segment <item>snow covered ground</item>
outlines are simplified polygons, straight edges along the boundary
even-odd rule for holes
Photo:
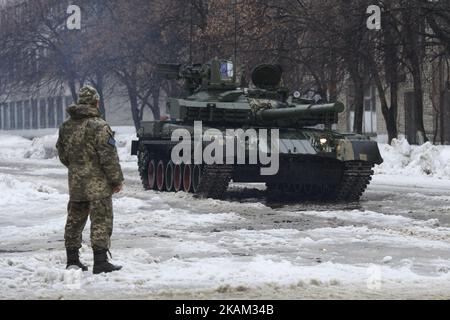
[[[133,128],[116,128],[120,157],[127,180],[125,192],[114,198],[115,220],[112,251],[114,262],[125,266],[122,271],[108,275],[94,275],[90,272],[66,271],[63,235],[68,197],[67,192],[66,170],[55,157],[56,132],[32,140],[0,133],[0,299],[106,299],[147,298],[151,299],[192,298],[281,298],[292,299],[315,298],[450,298],[450,148],[427,145],[412,148],[403,140],[396,141],[393,146],[379,145],[386,163],[377,168],[373,183],[359,205],[266,204],[261,185],[251,185],[243,191],[243,185],[233,185],[227,195],[227,201],[197,200],[186,194],[163,194],[143,191],[138,177],[135,157],[129,156],[133,132]],[[87,226],[81,259],[93,267]]]

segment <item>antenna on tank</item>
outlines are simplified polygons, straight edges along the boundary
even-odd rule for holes
[[[234,22],[234,63],[237,63],[237,47],[238,43],[237,38],[237,30],[238,26],[237,17],[237,0],[234,0],[233,6]]]
[[[234,63],[237,68],[238,44],[238,40],[237,36],[238,30],[238,9],[237,11],[238,0],[234,0],[233,5],[234,25]],[[240,73],[241,71],[240,79],[240,86],[243,87],[247,87],[248,85],[246,78],[245,68],[244,64],[241,64],[240,69],[241,67]]]
[[[194,0],[190,0],[189,3],[190,25],[189,44],[189,64],[192,64],[192,60],[193,34],[193,5],[192,1]]]

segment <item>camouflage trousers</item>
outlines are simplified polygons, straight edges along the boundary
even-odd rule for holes
[[[88,217],[90,217],[91,225],[90,231],[91,245],[93,250],[110,249],[110,239],[113,229],[113,215],[112,198],[111,197],[100,200],[85,202],[76,202],[70,201],[68,205],[68,215],[65,230],[65,248],[76,249],[81,248],[82,240],[82,233],[87,222]]]

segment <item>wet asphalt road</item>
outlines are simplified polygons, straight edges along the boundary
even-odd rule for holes
[[[382,176],[376,176],[359,203],[340,204],[308,203],[268,203],[266,199],[267,194],[262,185],[250,185],[232,184],[225,196],[225,201],[215,202],[204,200],[186,199],[177,195],[161,194],[143,191],[134,165],[127,164],[124,168],[126,179],[126,190],[119,196],[139,199],[145,201],[154,196],[161,196],[172,209],[187,209],[191,212],[200,213],[215,213],[234,212],[245,219],[235,223],[216,224],[214,228],[198,226],[192,231],[202,235],[220,234],[223,232],[241,230],[272,230],[276,229],[297,230],[308,236],[315,230],[323,228],[338,229],[342,227],[366,227],[375,232],[386,232],[395,236],[414,236],[414,239],[437,240],[450,243],[450,234],[445,235],[433,233],[437,228],[450,227],[450,182],[444,181],[437,183],[426,179],[413,183],[397,183]],[[337,239],[336,243],[324,245],[313,244],[297,254],[313,265],[329,261],[346,264],[371,263],[378,261],[389,255],[401,260],[414,258],[417,273],[431,274],[436,273],[435,266],[428,262],[438,258],[450,261],[450,252],[443,250],[430,251],[420,247],[401,248],[395,245],[365,244],[367,245],[345,243],[341,245]],[[355,297],[353,290],[361,290],[356,297],[385,298],[415,298],[419,297],[444,298],[450,296],[448,288],[439,288],[415,287],[414,290],[390,289],[385,292],[367,293],[364,288],[346,288],[325,288],[315,287],[307,289],[305,294],[305,288],[293,288],[283,291],[267,288],[261,293],[250,291],[189,293],[191,298],[238,298],[297,298],[308,297],[312,298]],[[67,193],[66,172],[57,162],[21,161],[17,162],[0,160],[0,174],[12,175],[22,181],[38,181],[63,193]],[[232,255],[244,257],[259,254],[273,253],[286,260],[294,260],[292,249],[273,251],[271,247],[261,247],[255,252],[230,245],[225,245]],[[397,216],[411,218],[419,223],[434,220],[427,230],[417,230],[409,226],[388,225],[385,218]],[[359,219],[350,219],[344,215],[348,212],[373,212],[385,217],[379,221]],[[19,248],[21,244],[17,243],[17,248],[0,248],[0,253],[23,252],[33,251],[44,243],[25,244]],[[120,234],[115,234],[116,246],[125,248],[136,244]],[[145,247],[154,242],[155,235],[141,235],[139,244]],[[176,296],[162,294],[156,298],[186,298],[186,295]],[[55,238],[48,241],[55,241],[51,250],[55,250],[63,244]],[[156,237],[167,239],[166,233],[162,229]],[[159,252],[163,260],[171,258],[164,252]]]

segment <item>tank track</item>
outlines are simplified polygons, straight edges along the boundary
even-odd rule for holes
[[[225,192],[228,188],[234,169],[233,165],[203,165],[202,175],[199,187],[195,195],[196,197],[201,198],[205,198],[222,199]]]
[[[342,179],[341,184],[337,186],[333,195],[332,200],[339,201],[339,202],[344,201],[352,202],[353,201],[358,201],[365,191],[370,183],[372,179],[372,175],[374,174],[373,168],[373,164],[362,162],[346,162],[344,165],[344,170]]]
[[[341,182],[337,185],[302,185],[295,182],[288,181],[281,183],[273,183],[267,184],[267,197],[269,201],[291,200],[353,202],[358,201],[366,189],[372,179],[373,171],[373,164],[355,161],[344,163]],[[234,169],[234,165],[203,165],[200,183],[195,193],[191,190],[196,198],[202,198],[223,199],[225,193],[233,176]],[[149,190],[147,170],[148,164],[151,157],[148,151],[140,149],[138,152],[138,159],[139,173],[144,189]]]
[[[337,185],[301,185],[294,183],[286,182],[282,184],[267,184],[267,197],[269,201],[290,200],[324,201],[341,202],[358,202],[372,179],[373,171],[373,164],[362,162],[344,162],[341,182]]]
[[[145,190],[149,190],[149,185],[148,180],[147,169],[150,158],[150,156],[147,150],[142,150],[141,147],[138,151],[138,168],[141,181],[143,186]]]

